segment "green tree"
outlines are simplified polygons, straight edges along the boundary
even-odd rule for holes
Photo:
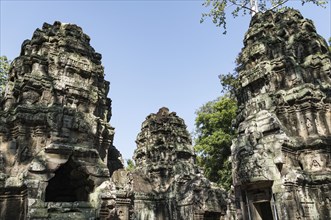
[[[228,8],[232,7],[232,11],[230,11],[233,17],[237,17],[240,12],[245,16],[249,12],[252,16],[258,12],[264,12],[267,10],[275,10],[280,8],[284,8],[284,5],[290,0],[205,0],[202,6],[208,7],[212,7],[208,13],[203,13],[200,23],[204,21],[206,17],[210,17],[215,25],[224,29],[223,34],[226,34],[226,28],[227,30],[226,21],[226,17],[227,17],[226,13]],[[308,3],[312,3],[318,6],[322,6],[323,8],[327,4],[327,0],[301,0],[302,4]]]
[[[229,95],[230,97],[231,98],[236,99],[235,95],[236,91],[236,90],[239,86],[238,76],[237,72],[232,73],[224,74],[219,75],[220,82],[222,87],[222,92]]]
[[[201,107],[196,113],[197,116],[195,122],[196,129],[195,130],[195,144],[194,148],[197,153],[197,159],[198,163],[204,170],[205,176],[212,181],[222,185],[225,189],[229,189],[232,183],[231,172],[231,164],[228,157],[232,154],[230,149],[232,141],[235,135],[235,129],[232,128],[231,124],[236,115],[237,105],[237,101],[227,95],[225,95],[213,101],[208,102]]]
[[[10,66],[10,62],[7,58],[6,56],[1,56],[0,59],[0,97],[1,95],[2,94],[7,82],[8,75]]]
[[[328,41],[329,41],[329,50],[331,54],[331,36]]]
[[[133,171],[135,168],[135,164],[133,160],[132,159],[128,159],[127,162],[126,170],[129,171]]]

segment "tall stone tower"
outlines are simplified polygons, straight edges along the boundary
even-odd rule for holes
[[[312,21],[303,18],[299,12],[294,10],[287,10],[281,13],[268,12],[255,15],[245,36],[243,49],[239,57],[239,65],[238,69],[240,84],[240,88],[237,96],[239,104],[239,115],[237,116],[238,136],[233,142],[232,153],[233,173],[238,219],[272,219],[276,220],[309,219],[331,219],[331,162],[330,158],[331,144],[331,67],[330,54],[327,44],[323,38],[317,34]]]
[[[45,23],[42,28],[35,31],[31,40],[27,40],[23,42],[20,56],[14,60],[10,68],[9,81],[0,108],[0,219],[72,218],[77,219],[88,219],[98,217],[100,209],[113,198],[111,194],[112,186],[109,181],[111,173],[122,166],[119,153],[113,146],[114,129],[108,123],[111,116],[111,101],[107,96],[109,89],[109,82],[104,80],[104,72],[101,62],[101,56],[89,45],[90,39],[77,25],[56,22],[52,25]]]
[[[136,163],[135,170],[130,173],[123,171],[115,171],[112,178],[118,190],[117,201],[121,196],[128,200],[126,210],[124,206],[117,208],[123,210],[122,213],[130,213],[122,216],[121,220],[127,220],[130,214],[132,219],[143,220],[159,219],[157,220],[186,220],[223,219],[226,213],[226,196],[225,191],[215,186],[205,178],[198,168],[195,162],[195,156],[190,137],[183,119],[177,116],[175,112],[169,112],[168,108],[163,107],[155,114],[148,115],[142,125],[141,131],[138,135],[136,140],[137,146],[134,155],[134,159]],[[116,203],[120,206],[120,200]]]

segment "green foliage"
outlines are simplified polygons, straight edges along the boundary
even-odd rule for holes
[[[329,41],[329,50],[331,54],[331,36],[328,41]]]
[[[1,56],[0,59],[0,95],[1,95],[6,85],[9,71],[10,66],[10,62],[7,58],[6,56]]]
[[[239,81],[237,72],[232,73],[224,74],[219,75],[220,82],[222,86],[222,92],[225,93],[229,93],[230,97],[234,99],[235,99],[235,94],[236,90],[239,86]]]
[[[135,164],[133,160],[129,159],[128,158],[127,163],[126,170],[129,171],[133,171],[135,168]]]
[[[248,12],[253,14],[257,12],[264,12],[267,10],[277,10],[285,8],[284,4],[290,0],[205,0],[203,6],[207,7],[211,7],[210,12],[202,14],[201,23],[206,19],[204,18],[211,17],[212,21],[217,27],[221,27],[224,31],[223,34],[226,34],[226,28],[227,30],[226,21],[226,12],[228,8],[232,7],[233,9],[231,12],[234,18],[238,16],[240,12],[245,16]],[[302,6],[306,3],[312,3],[318,6],[322,6],[323,8],[327,4],[327,0],[301,0]],[[257,8],[255,8],[251,5],[257,5]]]
[[[196,112],[197,116],[195,123],[196,127],[195,149],[197,153],[197,160],[199,165],[204,168],[205,175],[208,179],[221,185],[228,190],[232,184],[231,171],[231,164],[229,161],[229,157],[231,154],[231,144],[235,134],[235,130],[232,128],[231,124],[236,115],[237,105],[236,101],[227,96],[223,96],[214,101],[208,102],[204,105]]]

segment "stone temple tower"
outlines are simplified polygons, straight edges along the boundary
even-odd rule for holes
[[[232,152],[233,174],[238,219],[271,219],[278,220],[307,219],[331,219],[331,162],[330,158],[331,144],[331,67],[330,54],[327,44],[323,38],[317,34],[312,21],[303,18],[299,12],[294,10],[287,10],[281,13],[271,12],[257,14],[253,17],[248,31],[245,36],[243,49],[239,57],[239,65],[238,69],[240,86],[237,96],[239,104],[239,113],[236,120],[238,128],[238,137],[233,141]]]
[[[136,140],[137,146],[134,155],[136,166],[133,172],[121,171],[115,171],[112,177],[117,189],[117,205],[119,210],[123,210],[123,214],[121,220],[127,220],[129,215],[132,219],[143,220],[149,220],[153,219],[164,220],[187,220],[224,219],[226,212],[226,195],[225,191],[215,186],[205,178],[198,168],[195,162],[195,156],[190,137],[183,119],[177,116],[175,112],[169,112],[168,108],[163,107],[155,114],[148,115],[142,125],[141,131],[138,135]],[[120,204],[120,202],[126,200],[126,208],[124,203]]]
[[[111,207],[107,204],[114,200],[110,178],[111,173],[115,170],[122,167],[122,163],[119,159],[120,155],[113,145],[114,130],[109,123],[111,115],[111,101],[107,96],[110,83],[104,80],[104,72],[101,62],[101,57],[89,44],[90,38],[76,25],[56,22],[52,25],[45,23],[42,28],[35,31],[31,40],[27,40],[23,42],[20,56],[14,60],[10,68],[9,81],[0,107],[0,219],[46,219],[51,218],[60,219],[89,219],[109,214]]]

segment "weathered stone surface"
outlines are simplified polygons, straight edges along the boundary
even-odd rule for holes
[[[19,218],[59,218],[92,219],[97,217],[103,200],[112,199],[112,195],[102,195],[101,189],[111,189],[110,176],[114,170],[122,167],[122,163],[119,159],[120,154],[112,144],[113,140],[114,130],[108,123],[111,116],[111,101],[107,96],[109,89],[109,82],[104,80],[104,72],[101,62],[101,55],[95,52],[89,43],[90,39],[77,25],[56,22],[52,25],[45,23],[42,28],[35,31],[31,40],[27,40],[23,42],[20,56],[14,60],[10,68],[9,79],[5,94],[0,106],[0,192],[13,192],[15,198],[22,197],[21,205],[23,214],[18,214]],[[13,206],[6,202],[5,193],[1,193],[0,197],[1,213],[1,218],[11,215],[8,211],[13,212]]]
[[[123,213],[123,219],[128,219],[127,216],[131,215],[131,219],[147,220],[150,219],[167,219],[171,220],[180,219],[219,219],[226,214],[226,195],[224,191],[216,187],[203,176],[195,162],[195,156],[189,135],[186,129],[183,119],[179,118],[174,112],[169,112],[168,108],[162,108],[155,114],[150,114],[142,124],[142,129],[136,139],[137,147],[134,154],[134,159],[136,163],[136,167],[133,172],[129,172],[122,170],[115,171],[112,178],[117,188],[117,201],[123,201],[119,211]]]
[[[287,10],[282,13],[268,12],[254,16],[244,40],[244,47],[240,55],[238,71],[241,85],[237,96],[239,103],[239,114],[237,118],[238,136],[233,142],[232,151],[233,174],[236,198],[238,219],[331,219],[330,205],[331,191],[331,165],[330,161],[331,141],[331,67],[330,54],[325,40],[317,34],[312,21],[303,18],[299,12],[294,10]]]
[[[238,93],[239,111],[236,121],[238,136],[233,142],[232,153],[234,196],[228,197],[222,189],[216,187],[204,177],[195,163],[195,157],[190,138],[183,120],[165,108],[161,108],[158,113],[149,115],[143,123],[137,138],[137,147],[134,157],[137,166],[133,172],[124,171],[119,152],[113,145],[114,130],[108,123],[111,116],[111,100],[107,98],[109,83],[105,81],[101,57],[89,44],[89,38],[78,26],[56,22],[52,25],[46,24],[35,32],[31,40],[23,41],[21,54],[12,64],[5,94],[0,100],[0,219],[119,219],[124,220],[175,219],[285,219],[331,219],[330,202],[331,192],[331,59],[326,42],[317,34],[311,21],[303,18],[296,10],[288,10],[281,13],[268,12],[254,16],[244,41],[245,46],[240,54],[238,70],[241,84]],[[234,217],[233,208],[237,211]],[[226,199],[233,203],[227,204]]]

